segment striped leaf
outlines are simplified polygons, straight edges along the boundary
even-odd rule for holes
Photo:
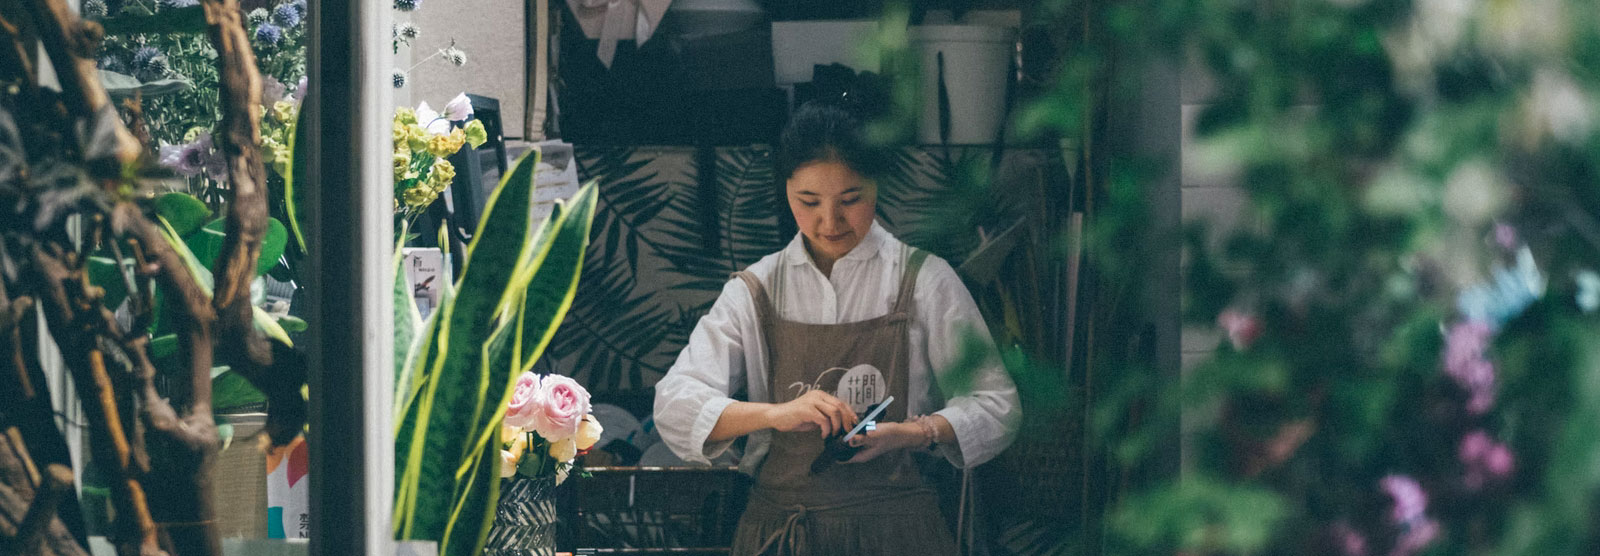
[[[461,467],[469,444],[476,437],[474,409],[484,406],[490,383],[483,367],[485,347],[496,325],[495,316],[506,314],[506,305],[520,294],[517,272],[531,254],[530,220],[537,155],[537,150],[519,159],[490,198],[467,252],[466,262],[452,300],[437,309],[426,357],[419,357],[411,381],[421,389],[406,409],[396,439],[397,492],[395,525],[399,539],[443,540],[459,483],[454,472]]]

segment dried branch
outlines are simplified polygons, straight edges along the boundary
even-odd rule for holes
[[[99,302],[83,290],[83,269],[71,271],[59,260],[34,245],[26,279],[42,292],[41,305],[67,367],[72,375],[90,425],[90,432],[97,441],[90,443],[94,459],[106,466],[115,512],[111,537],[121,554],[164,555],[158,544],[156,529],[139,477],[141,470],[134,467],[131,449],[116,402],[99,339],[109,316]]]
[[[13,542],[23,555],[41,553],[47,529],[56,518],[57,509],[65,496],[72,491],[73,483],[73,476],[70,469],[60,464],[51,464],[47,469],[27,513],[21,523]]]
[[[69,109],[73,114],[94,115],[110,104],[110,97],[99,83],[98,72],[92,54],[103,34],[98,25],[80,20],[70,11],[63,0],[20,0],[33,19],[41,41],[56,73]],[[118,125],[114,131],[114,158],[124,166],[133,164],[139,157],[142,149],[132,135],[124,128]]]
[[[261,384],[259,371],[271,365],[271,352],[264,336],[254,331],[249,286],[253,279],[268,216],[265,189],[265,171],[258,146],[260,135],[259,115],[261,81],[237,0],[205,0],[203,4],[208,25],[208,35],[218,54],[218,74],[222,89],[220,96],[222,118],[218,144],[228,162],[230,185],[233,192],[226,218],[226,235],[216,266],[216,288],[213,301],[219,316],[218,331],[224,340],[224,349],[249,360],[252,368],[241,369],[253,383]]]

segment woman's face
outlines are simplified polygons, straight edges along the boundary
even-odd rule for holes
[[[870,230],[875,215],[876,185],[871,181],[861,176],[844,164],[836,161],[818,161],[805,164],[796,169],[787,182],[786,188],[789,205],[799,228],[806,239],[814,259],[820,264],[830,264],[842,257],[862,241]]]

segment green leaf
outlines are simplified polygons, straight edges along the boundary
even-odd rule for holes
[[[255,328],[265,333],[267,337],[278,341],[289,347],[293,347],[293,343],[289,337],[287,331],[279,324],[277,320],[264,310],[259,307],[252,306],[252,318]]]
[[[197,259],[206,264],[206,268],[213,269],[217,259],[220,255],[226,238],[226,218],[217,218],[207,223],[194,233],[183,236],[185,241],[194,253]],[[285,226],[275,219],[269,217],[256,266],[256,276],[262,275],[276,265],[286,246],[288,236]]]
[[[166,334],[152,338],[150,345],[150,355],[152,359],[162,359],[176,354],[179,346],[176,334]]]
[[[278,324],[288,333],[299,333],[308,330],[308,323],[302,319],[292,316],[284,316],[277,319]]]
[[[87,269],[90,281],[94,285],[104,289],[103,303],[107,308],[114,309],[121,305],[127,294],[122,266],[113,258],[100,256],[91,256],[88,260]]]
[[[204,294],[210,298],[214,288],[214,278],[211,271],[197,259],[195,254],[176,232],[168,221],[158,215],[158,218],[163,225],[162,234],[169,244],[185,263],[196,279],[199,286]]]
[[[265,402],[267,398],[246,379],[226,366],[219,366],[212,369],[212,404],[219,411]]]
[[[212,215],[212,211],[201,201],[190,194],[173,192],[163,195],[155,201],[156,213],[168,221],[176,234],[180,237],[188,236],[203,225]]]
[[[259,276],[267,273],[272,267],[276,266],[287,245],[288,233],[283,223],[273,218],[269,218],[267,222],[268,226],[262,240],[260,254],[256,267],[256,275]]]
[[[476,556],[482,553],[487,536],[494,520],[501,482],[499,470],[502,464],[499,444],[492,444],[479,451],[469,472],[463,478],[452,506],[449,520],[439,547],[439,554],[446,556]],[[500,428],[498,419],[495,423],[495,429]]]
[[[538,151],[520,158],[492,195],[470,245],[455,296],[436,310],[437,325],[425,358],[419,358],[421,392],[417,400],[406,407],[396,439],[397,494],[395,524],[398,538],[443,541],[459,482],[454,472],[469,458],[479,457],[468,449],[476,435],[474,408],[483,407],[489,387],[483,361],[485,344],[496,327],[495,316],[506,314],[505,309],[526,284],[516,283],[516,272],[531,255],[530,219]]]
[[[288,167],[289,171],[283,177],[283,197],[289,228],[301,253],[307,253],[307,246],[299,219],[301,197],[297,195],[295,185],[307,183],[304,175],[307,158],[310,154],[305,151],[308,143],[304,136],[305,130],[297,121],[294,125],[294,132],[290,135],[287,146],[292,154]]]
[[[541,260],[528,266],[529,284],[523,299],[523,309],[519,326],[518,373],[529,370],[541,355],[570,308],[575,295],[585,256],[590,240],[591,228],[597,203],[597,182],[593,181],[586,185],[569,201],[559,203],[550,220],[556,221],[553,237],[548,240],[549,246]]]

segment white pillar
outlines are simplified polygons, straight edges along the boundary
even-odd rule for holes
[[[305,184],[297,184],[297,193],[305,193],[311,256],[308,276],[310,381],[309,443],[311,552],[316,555],[394,554],[391,527],[393,476],[392,404],[393,348],[390,253],[392,244],[391,46],[390,41],[391,2],[374,0],[310,0],[308,71],[311,88],[304,111],[311,153]]]

